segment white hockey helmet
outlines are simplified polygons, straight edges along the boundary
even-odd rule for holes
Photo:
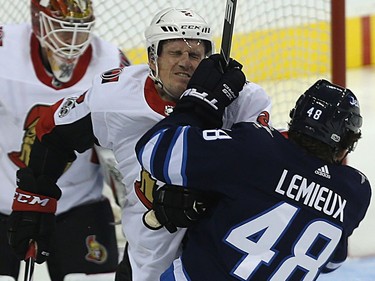
[[[76,64],[79,57],[84,53],[91,43],[92,32],[95,22],[91,0],[31,0],[31,15],[33,31],[40,43],[42,47],[47,49],[47,54],[51,69],[55,77],[62,82],[66,82],[70,80],[72,72]]]
[[[207,56],[214,52],[214,43],[212,40],[212,30],[209,24],[197,13],[189,9],[166,8],[155,15],[151,22],[150,26],[145,31],[146,42],[148,52],[153,51],[157,57],[159,50],[158,51],[159,43],[164,40],[175,39],[194,39],[201,40],[205,44]]]
[[[155,71],[150,66],[149,73],[150,77],[158,87],[164,90],[166,94],[175,99],[174,95],[165,87],[163,82],[159,76],[158,60],[157,59],[161,51],[160,42],[167,40],[180,39],[187,40],[191,39],[198,40],[204,44],[205,50],[205,55],[208,56],[214,52],[214,43],[212,40],[212,29],[204,19],[197,13],[189,9],[166,8],[155,15],[151,22],[150,26],[145,31],[145,36],[149,58],[155,65]]]

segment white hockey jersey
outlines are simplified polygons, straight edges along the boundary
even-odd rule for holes
[[[90,47],[81,58],[74,72],[72,80],[59,88],[52,83],[52,76],[45,71],[40,58],[38,40],[31,33],[31,27],[28,23],[19,25],[7,25],[2,27],[2,34],[0,41],[0,127],[1,134],[0,145],[0,179],[1,183],[0,208],[0,213],[10,214],[16,185],[16,171],[28,163],[30,147],[35,138],[35,124],[44,108],[67,96],[83,91],[90,87],[94,74],[102,72],[107,69],[120,66],[123,58],[116,47],[94,36]],[[62,195],[58,205],[57,214],[66,211],[73,207],[89,201],[97,201],[102,195],[103,181],[100,171],[99,165],[91,161],[92,151],[90,150],[78,156],[68,171],[59,179],[58,184],[62,191]]]
[[[129,255],[133,273],[133,280],[152,281],[158,280],[160,275],[180,253],[180,244],[186,230],[182,229],[171,235],[165,228],[157,230],[150,230],[142,223],[143,215],[152,205],[152,188],[160,183],[153,179],[147,171],[142,171],[135,154],[135,146],[139,138],[156,123],[169,114],[175,104],[162,100],[156,91],[154,83],[148,76],[149,71],[147,65],[137,65],[121,69],[114,69],[96,77],[93,82],[93,86],[85,95],[74,102],[70,99],[65,99],[58,110],[54,114],[54,125],[68,125],[91,113],[94,133],[101,146],[113,149],[118,164],[117,168],[122,173],[126,191],[123,199],[122,222],[124,234],[129,242]],[[270,100],[261,87],[253,83],[247,83],[239,97],[226,109],[224,121],[225,127],[230,127],[234,122],[245,121],[255,121],[261,112],[269,113],[270,109]]]

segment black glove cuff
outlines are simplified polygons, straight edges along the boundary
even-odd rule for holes
[[[225,106],[222,106],[218,100],[215,105],[209,101],[203,99],[196,96],[185,95],[178,101],[175,108],[174,107],[174,112],[179,113],[185,113],[194,114],[201,122],[203,129],[218,128],[222,127],[222,120],[225,108]],[[186,90],[188,91],[192,89]]]
[[[48,196],[54,198],[58,200],[61,196],[61,191],[58,187],[53,180],[46,176],[39,176],[36,180],[33,173],[33,171],[29,168],[22,168],[17,171],[17,186],[22,190],[37,194]]]

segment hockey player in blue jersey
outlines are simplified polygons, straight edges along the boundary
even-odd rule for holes
[[[316,280],[320,274],[336,270],[347,258],[348,238],[364,217],[370,202],[371,190],[368,180],[360,171],[341,163],[347,154],[352,151],[361,135],[360,129],[362,122],[358,100],[350,90],[323,80],[316,81],[297,101],[295,107],[291,110],[288,137],[264,123],[237,123],[229,130],[219,129],[223,110],[237,97],[245,78],[238,63],[233,60],[223,74],[219,69],[219,55],[214,55],[200,64],[190,81],[188,87],[171,115],[157,124],[140,139],[136,148],[139,161],[154,177],[170,185],[155,190],[154,203],[156,218],[167,222],[170,211],[165,201],[174,185],[181,185],[189,189],[213,194],[217,201],[208,214],[190,227],[188,233],[188,241],[181,257],[173,262],[170,268],[161,276],[160,280],[189,280],[193,281],[212,280]]]

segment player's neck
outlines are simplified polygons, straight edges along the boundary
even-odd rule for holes
[[[159,86],[156,82],[155,85],[155,87],[158,94],[164,101],[171,102],[177,102],[178,99],[177,99],[167,92],[165,88],[163,86]]]

